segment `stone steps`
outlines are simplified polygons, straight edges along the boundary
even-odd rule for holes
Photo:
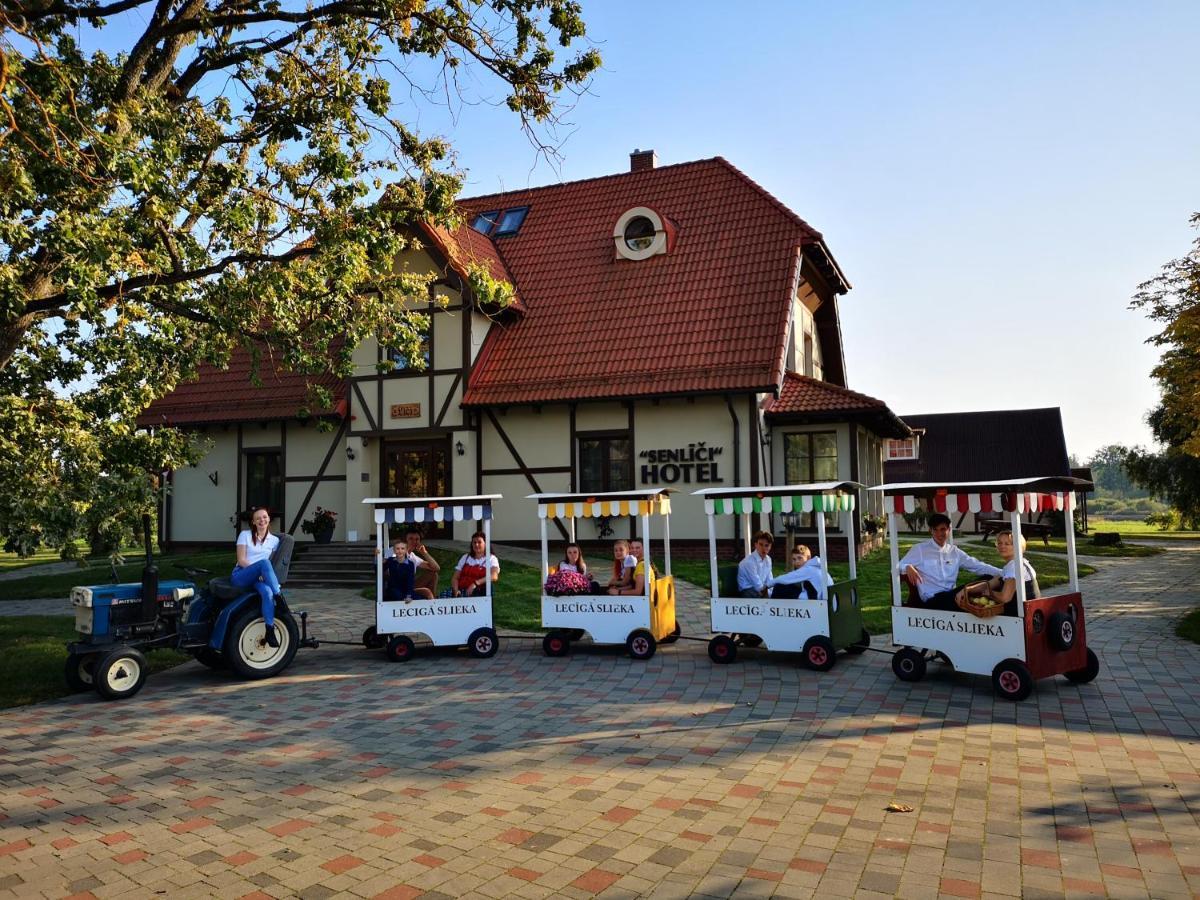
[[[371,585],[374,580],[374,544],[359,542],[354,544],[336,543],[324,544],[298,543],[289,573],[288,587],[310,587],[321,586],[359,589]]]

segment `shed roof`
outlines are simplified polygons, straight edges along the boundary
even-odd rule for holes
[[[843,420],[862,421],[883,437],[907,437],[910,433],[908,425],[893,413],[883,401],[855,391],[793,372],[787,372],[779,396],[770,402],[764,411],[766,417],[775,423]]]

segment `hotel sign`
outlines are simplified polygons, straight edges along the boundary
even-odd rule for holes
[[[702,484],[721,483],[723,479],[719,473],[719,465],[716,460],[722,453],[724,447],[718,446],[709,447],[705,441],[689,443],[687,447],[644,450],[637,455],[645,462],[641,465],[641,483],[646,484],[658,484],[693,483]]]
[[[419,418],[421,415],[421,403],[406,403],[404,404],[392,404],[390,407],[390,415],[392,419],[409,418]]]

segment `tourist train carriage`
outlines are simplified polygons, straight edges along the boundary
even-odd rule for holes
[[[624,644],[632,658],[644,660],[654,655],[657,645],[677,641],[680,631],[676,620],[674,583],[671,573],[669,524],[670,508],[669,490],[647,489],[595,494],[534,494],[527,497],[537,501],[541,537],[543,585],[549,576],[548,521],[557,518],[568,520],[570,541],[575,541],[576,518],[631,517],[641,518],[640,533],[644,542],[646,578],[643,595],[612,596],[608,594],[557,596],[542,594],[542,625],[550,630],[542,642],[547,656],[566,656],[571,642],[589,633],[596,644]],[[663,573],[652,575],[651,534],[650,525],[653,517],[662,521]],[[595,561],[593,577],[608,567]]]
[[[893,655],[893,671],[903,681],[918,681],[924,676],[928,659],[940,655],[960,672],[991,676],[996,694],[1013,702],[1027,698],[1035,680],[1061,674],[1074,683],[1092,682],[1100,670],[1097,656],[1087,645],[1084,606],[1079,587],[1074,528],[1065,528],[1070,592],[1053,596],[1028,599],[1023,578],[1016,581],[1017,616],[980,617],[965,611],[930,610],[905,605],[902,593],[896,518],[923,505],[931,512],[1005,512],[1009,516],[1014,536],[1020,534],[1021,514],[1032,511],[1061,511],[1069,522],[1075,505],[1074,492],[1089,482],[1060,476],[949,484],[911,483],[887,484],[872,488],[885,494],[891,558],[893,642],[902,648]],[[1021,571],[1022,552],[1019,540],[1013,540],[1017,571]]]
[[[701,489],[693,494],[703,497],[708,521],[712,597],[710,607],[712,631],[718,633],[709,642],[709,657],[716,663],[732,663],[736,657],[738,644],[776,651],[801,652],[806,665],[823,672],[833,667],[839,649],[858,654],[868,647],[871,639],[863,627],[857,589],[857,573],[853,523],[856,490],[862,486],[853,482],[826,482],[797,485]],[[818,579],[816,598],[784,599],[751,599],[739,597],[736,578],[724,586],[719,582],[716,525],[717,516],[741,516],[743,556],[752,552],[752,518],[768,514],[813,514],[816,521],[819,559],[828,566],[825,515],[838,515],[847,541],[850,579],[830,585],[823,579]]]
[[[491,525],[493,501],[502,497],[498,494],[449,497],[397,498],[369,498],[362,501],[373,506],[377,534],[376,579],[376,622],[362,637],[367,647],[386,645],[387,657],[395,662],[412,659],[415,647],[412,635],[425,635],[434,646],[466,646],[472,657],[483,658],[494,656],[499,646],[493,622],[492,581],[487,578],[484,597],[440,597],[392,602],[384,601],[383,563],[389,544],[389,525],[429,524],[449,522],[482,521],[485,538],[485,560],[491,556]]]

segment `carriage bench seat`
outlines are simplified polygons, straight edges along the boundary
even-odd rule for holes
[[[272,555],[271,560],[275,573],[281,585],[286,584],[294,549],[295,539],[292,535],[283,534],[279,536],[280,543]],[[246,589],[240,589],[234,586],[229,576],[218,576],[211,579],[208,584],[208,590],[215,599],[223,601],[235,600],[246,593]]]

